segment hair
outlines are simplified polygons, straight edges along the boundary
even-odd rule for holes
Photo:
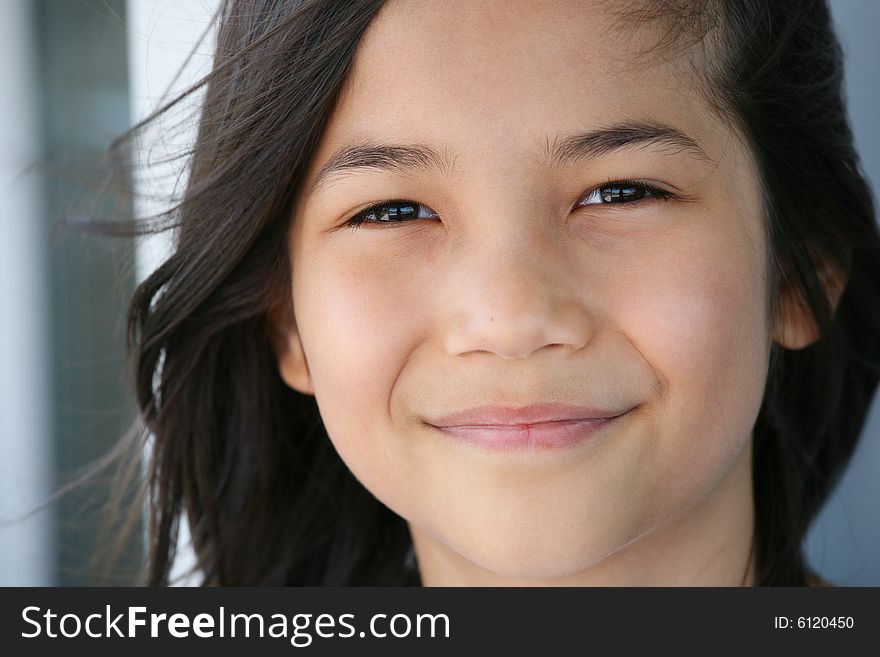
[[[199,571],[206,585],[419,585],[407,524],[368,492],[341,461],[326,433],[314,397],[293,391],[281,380],[270,338],[269,314],[290,298],[288,234],[291,212],[306,171],[350,68],[359,41],[382,4],[381,0],[234,0],[223,3],[213,67],[205,79],[117,140],[110,151],[120,152],[141,130],[201,85],[205,92],[185,189],[178,203],[160,218],[177,230],[174,253],[136,289],[128,314],[128,337],[136,394],[150,455],[144,485],[149,511],[148,584],[168,585],[180,521],[188,522]],[[730,122],[753,155],[763,188],[769,271],[768,299],[774,316],[788,297],[810,312],[821,337],[799,351],[772,345],[767,386],[754,430],[753,467],[756,585],[804,586],[808,575],[801,548],[805,532],[851,458],[880,375],[880,308],[880,246],[870,191],[860,170],[842,96],[842,57],[826,4],[819,0],[715,0],[708,2],[656,2],[631,14],[640,22],[660,20],[668,29],[653,52],[676,44],[703,45],[696,76],[711,109]],[[845,276],[845,288],[835,310],[827,295],[828,271]]]

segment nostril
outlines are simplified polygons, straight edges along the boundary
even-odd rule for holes
[[[553,352],[563,356],[580,350],[590,339],[592,332],[592,320],[586,308],[575,299],[535,299],[533,306],[526,306],[518,299],[501,299],[493,294],[491,298],[481,299],[479,305],[475,301],[472,306],[457,313],[445,332],[444,341],[446,351],[454,356],[472,352],[483,352],[492,353],[510,359],[526,358],[537,350],[555,346]],[[497,307],[488,307],[487,301]]]

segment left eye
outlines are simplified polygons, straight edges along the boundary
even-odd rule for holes
[[[405,222],[415,219],[432,218],[438,216],[432,210],[421,204],[405,199],[383,201],[373,205],[359,212],[345,223],[349,226],[358,226],[362,224],[393,224]]]
[[[629,203],[647,198],[656,198],[662,200],[673,198],[674,194],[646,183],[635,181],[612,181],[595,188],[585,197],[577,203],[577,208],[589,205],[617,205]]]

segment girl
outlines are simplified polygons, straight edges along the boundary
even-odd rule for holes
[[[130,338],[139,404],[151,439],[149,583],[167,584],[181,515],[191,530],[199,574],[210,585],[804,585],[816,583],[800,555],[803,536],[853,451],[878,379],[880,251],[870,194],[859,169],[841,95],[841,57],[823,1],[581,2],[243,0],[225,3],[184,196],[171,213],[177,226],[175,253],[137,289],[130,311]]]

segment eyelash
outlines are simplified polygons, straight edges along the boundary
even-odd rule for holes
[[[575,204],[575,210],[596,205],[615,206],[626,205],[652,198],[662,201],[680,199],[678,195],[642,181],[624,179],[620,180],[609,181],[590,190],[590,192]],[[384,227],[397,224],[406,223],[412,220],[368,220],[369,215],[380,214],[389,214],[380,212],[394,206],[408,206],[412,208],[426,209],[426,206],[407,199],[391,199],[378,202],[360,211],[345,222],[343,226],[356,228],[364,224],[378,225]],[[610,196],[601,192],[609,188],[615,188],[619,190],[629,190],[639,194],[637,198],[625,201],[610,202],[605,199],[614,198],[613,192]],[[584,199],[588,200],[598,195],[602,202],[584,203]]]

